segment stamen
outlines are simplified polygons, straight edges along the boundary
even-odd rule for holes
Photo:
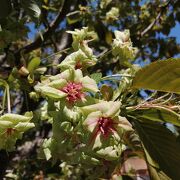
[[[82,87],[82,83],[69,82],[66,86],[61,89],[61,91],[65,92],[67,95],[66,100],[70,103],[72,104],[79,100],[81,100],[85,95],[83,91],[82,92],[83,85]]]

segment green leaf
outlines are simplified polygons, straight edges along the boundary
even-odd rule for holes
[[[30,16],[32,20],[36,20],[39,19],[39,18],[41,14],[41,10],[36,1],[34,0],[21,0],[21,4],[24,9],[29,16]]]
[[[168,176],[173,179],[180,179],[180,173],[179,169],[180,165],[180,145],[177,141],[177,139],[175,135],[163,125],[158,123],[149,122],[145,122],[141,123],[137,121],[135,121],[135,126],[138,133],[142,142],[143,142],[145,148],[149,154],[150,156],[156,164],[155,167],[158,171],[162,171]],[[154,165],[155,164],[151,165],[154,166]]]
[[[94,73],[89,76],[96,81],[97,84],[101,79],[102,77],[102,73]]]
[[[43,143],[41,149],[42,147],[41,151],[42,149],[46,158],[46,160],[49,160],[52,156],[50,149],[51,144],[52,140],[50,137],[49,139],[45,139]],[[41,153],[40,155],[42,155]]]
[[[6,87],[7,86],[7,82],[5,80],[1,79],[0,80],[0,86],[2,86]]]
[[[141,88],[155,90],[169,92],[180,93],[180,60],[178,57],[177,59],[171,58],[171,59],[160,61],[154,62],[138,71],[135,75],[135,78],[134,78],[132,87],[137,88]]]
[[[30,73],[34,71],[40,64],[40,62],[41,62],[39,57],[37,57],[33,58],[28,64],[28,66],[27,69],[28,69]]]
[[[162,122],[171,123],[177,126],[180,126],[180,115],[171,110],[167,109],[168,108],[157,106],[153,106],[155,107],[152,107],[148,109],[137,109],[133,111],[129,112],[129,114],[133,115],[142,120],[143,122],[143,119],[148,119],[146,120],[153,121]]]

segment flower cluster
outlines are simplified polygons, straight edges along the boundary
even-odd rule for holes
[[[123,137],[127,131],[131,131],[132,130],[131,125],[126,119],[127,118],[119,116],[121,103],[117,101],[115,102],[111,101],[107,102],[108,101],[104,101],[96,104],[91,105],[82,107],[81,110],[82,111],[85,118],[83,124],[88,131],[90,132],[90,136],[88,142],[88,143],[92,148],[95,151],[96,155],[107,160],[110,160],[119,158],[120,154],[119,149],[120,141],[122,144],[123,140]],[[111,153],[112,149],[114,153]]]
[[[133,47],[132,44],[130,37],[130,33],[129,30],[121,31],[117,31],[117,30],[113,33],[115,33],[115,39],[114,39],[112,47],[113,47],[112,51],[114,56],[119,56],[121,61],[125,61],[129,60],[134,59],[135,56],[137,52],[137,48]]]
[[[51,118],[52,122],[52,137],[44,141],[41,150],[47,159],[51,158],[55,161],[59,159],[72,163],[80,163],[101,164],[106,161],[118,161],[122,153],[126,148],[125,137],[128,132],[133,130],[129,121],[124,117],[120,116],[121,102],[119,101],[113,101],[113,91],[110,97],[105,99],[105,95],[110,91],[99,89],[96,82],[88,72],[88,67],[96,64],[96,58],[93,54],[92,49],[88,47],[88,39],[93,37],[95,33],[89,32],[87,28],[83,28],[83,29],[70,32],[73,36],[73,45],[74,52],[66,57],[58,66],[61,72],[59,74],[52,76],[48,76],[42,77],[42,80],[35,87],[36,92],[47,100],[49,106],[45,109],[48,114],[43,116],[46,117]],[[125,34],[120,34],[117,38],[119,43],[129,42],[129,37]],[[131,48],[129,43],[126,48]]]
[[[15,144],[17,140],[22,138],[23,133],[29,129],[34,127],[34,123],[32,123],[28,122],[32,119],[32,112],[28,112],[23,116],[24,115],[20,115],[8,113],[0,117],[0,149],[6,149],[9,151],[13,151],[15,147]]]
[[[94,92],[94,93],[98,91],[98,88],[96,82],[92,79],[87,76],[83,77],[82,71],[78,69],[76,70],[72,69],[68,69],[59,74],[48,78],[39,83],[35,86],[36,91],[41,93],[41,95],[54,99],[54,100],[58,100],[62,99],[64,102],[64,97],[69,104],[73,104],[79,101],[85,101],[86,96],[86,92]]]

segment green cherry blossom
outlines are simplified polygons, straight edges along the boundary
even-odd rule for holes
[[[84,69],[90,66],[92,66],[96,64],[97,59],[93,56],[89,57],[80,49],[79,50],[67,56],[58,66],[61,70],[65,70],[70,68],[75,69]]]
[[[113,42],[112,49],[113,47],[112,52],[114,56],[119,56],[121,60],[126,61],[130,59],[134,59],[135,56],[137,52],[137,48],[133,47],[132,44],[130,37],[130,33],[129,30],[121,31],[117,31],[117,30],[113,33],[115,34],[115,38]]]
[[[23,133],[29,129],[34,127],[34,123],[31,123],[29,122],[32,118],[33,117],[32,112],[26,112],[24,116],[22,115],[8,113],[0,117],[0,149],[5,149],[9,151],[13,151],[15,147],[15,144],[17,140],[22,138]]]
[[[87,95],[86,92],[94,92],[94,93],[98,91],[98,88],[96,83],[94,80],[87,76],[83,77],[82,71],[79,69],[75,70],[73,69],[69,69],[62,72],[62,73],[55,76],[52,76],[43,81],[35,86],[35,90],[40,93],[44,96],[51,98],[55,100],[59,100],[63,98],[65,98],[68,104],[73,104],[79,101],[85,101],[86,95]]]
[[[127,121],[128,120],[124,117],[119,116],[120,109],[121,103],[117,101],[118,102],[108,101],[110,102],[103,101],[101,102],[93,105],[82,107],[81,110],[85,118],[83,125],[90,135],[89,136],[88,145],[93,148],[92,149],[98,156],[107,160],[112,160],[116,159],[120,156],[122,148],[125,148],[125,145],[123,145],[123,137],[127,131],[131,131],[132,129],[131,124]],[[122,147],[117,147],[120,146]]]

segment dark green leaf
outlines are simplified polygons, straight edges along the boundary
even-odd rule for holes
[[[176,180],[180,179],[180,173],[179,169],[180,165],[180,145],[177,141],[177,140],[176,136],[163,125],[158,123],[149,122],[145,122],[141,123],[137,121],[135,121],[135,126],[138,133],[143,143],[145,148],[155,163],[157,163],[156,168],[163,172],[164,173],[169,177],[175,180]]]

